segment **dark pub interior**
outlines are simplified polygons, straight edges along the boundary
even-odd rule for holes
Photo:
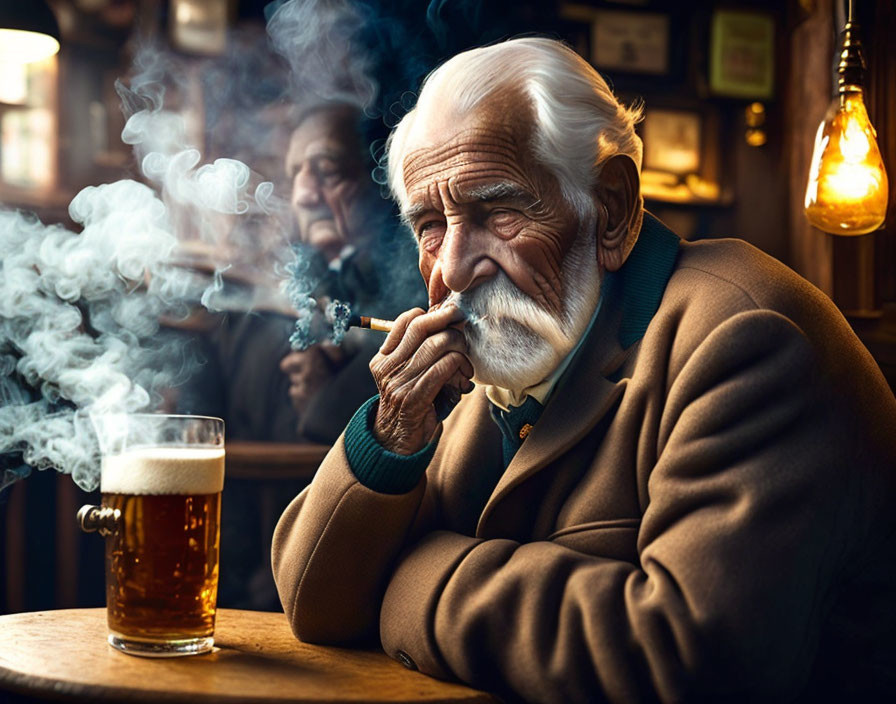
[[[896,686],[896,140],[896,4],[888,0],[519,0],[0,0],[0,702],[11,701],[885,701]]]

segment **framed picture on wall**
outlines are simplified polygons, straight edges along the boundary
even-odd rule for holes
[[[700,172],[701,163],[701,116],[696,112],[682,110],[655,109],[646,111],[642,129],[643,133],[644,153],[643,164],[646,169],[681,175]]]
[[[592,62],[598,69],[650,75],[667,75],[670,71],[670,16],[660,13],[619,10],[597,10],[593,13],[591,52]]]
[[[769,99],[773,96],[774,80],[774,57],[775,23],[772,17],[763,13],[737,10],[716,10],[712,18],[709,75],[710,90],[716,95],[748,99]]]
[[[639,130],[644,146],[641,190],[646,199],[664,202],[721,205],[731,203],[731,191],[722,180],[720,145],[720,116],[717,108],[703,104],[690,106],[671,105],[647,109]]]
[[[171,0],[171,7],[169,13],[169,28],[172,45],[185,52],[208,56],[220,54],[226,50],[227,42],[228,22],[230,9],[228,0]]]

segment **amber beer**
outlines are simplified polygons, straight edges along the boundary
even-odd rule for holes
[[[224,447],[154,447],[132,449],[103,458],[101,480],[102,502],[105,507],[120,510],[117,528],[106,542],[106,581],[109,642],[118,649],[138,655],[169,656],[204,652],[212,648],[218,583],[220,499],[224,475]]]

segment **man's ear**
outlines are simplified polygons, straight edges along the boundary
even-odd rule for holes
[[[617,154],[604,161],[592,192],[598,209],[597,238],[598,261],[601,267],[609,271],[615,271],[622,267],[635,243],[640,230],[643,202],[640,192],[640,181],[637,167],[629,155]]]

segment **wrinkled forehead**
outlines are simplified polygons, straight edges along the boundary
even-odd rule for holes
[[[504,130],[482,126],[461,130],[451,138],[409,150],[403,162],[403,179],[409,195],[441,177],[448,177],[461,173],[469,177],[481,172],[490,172],[499,164],[511,165],[520,161],[525,146]]]
[[[439,180],[462,178],[466,180],[507,177],[520,178],[531,166],[533,124],[529,104],[515,96],[511,98],[488,97],[471,115],[465,116],[450,112],[439,113],[431,107],[418,115],[407,139],[402,162],[402,177],[409,200]]]
[[[309,152],[325,148],[342,151],[350,154],[360,150],[359,137],[355,128],[354,117],[347,109],[321,109],[311,113],[299,123],[290,136],[289,153],[293,158],[302,158]]]

